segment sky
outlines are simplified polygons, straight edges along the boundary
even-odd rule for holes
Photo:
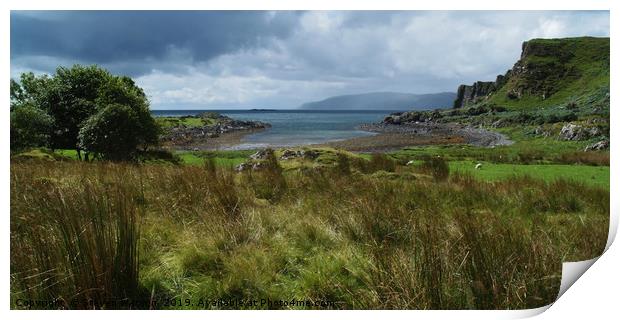
[[[57,66],[98,64],[115,74],[132,76],[148,95],[152,109],[295,108],[306,102],[319,100],[336,95],[383,91],[418,93],[455,92],[458,85],[481,80],[494,80],[496,75],[505,73],[519,59],[522,42],[534,38],[552,38],[582,36],[609,36],[609,11],[274,11],[12,11],[10,37],[11,77],[17,79],[22,72],[53,74]]]

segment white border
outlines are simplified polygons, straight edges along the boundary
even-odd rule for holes
[[[8,75],[0,89],[6,105],[2,110],[0,140],[2,144],[2,163],[5,169],[0,173],[3,181],[0,194],[5,210],[1,246],[0,270],[2,287],[0,302],[4,305],[2,309],[3,319],[76,318],[106,319],[111,316],[132,317],[147,317],[151,319],[162,319],[172,316],[202,319],[206,317],[220,319],[242,317],[251,317],[261,319],[288,319],[292,317],[299,319],[334,318],[352,318],[371,319],[382,317],[409,319],[413,317],[429,319],[504,319],[530,317],[549,309],[540,316],[545,319],[602,316],[617,314],[616,304],[619,284],[620,256],[618,245],[612,246],[577,282],[551,306],[533,310],[509,311],[267,311],[258,312],[238,311],[106,311],[102,312],[84,311],[9,311],[9,258],[10,254],[9,193],[9,107]],[[516,10],[611,10],[611,35],[618,29],[618,11],[620,1],[600,0],[548,0],[544,1],[536,0],[504,1],[480,0],[458,1],[437,0],[425,2],[381,0],[316,0],[312,1],[288,0],[230,0],[208,3],[186,0],[141,2],[137,1],[111,0],[99,3],[69,0],[44,1],[40,0],[0,1],[2,23],[0,25],[2,36],[1,65],[5,76],[10,74],[10,51],[9,44],[10,10],[113,9],[149,9],[154,10],[175,9],[198,9],[299,10],[303,9],[322,10]],[[612,212],[608,248],[615,236],[618,223],[618,199],[617,194],[619,177],[615,169],[619,150],[611,144],[612,167],[611,176]],[[618,73],[618,62],[612,55],[611,65],[612,77],[611,88],[613,105],[614,97],[618,92],[618,82],[614,80]],[[611,141],[619,141],[619,131],[611,127]],[[618,114],[612,106],[611,123],[618,123]],[[612,37],[612,53],[619,52],[617,43]]]

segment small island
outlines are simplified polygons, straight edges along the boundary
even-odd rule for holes
[[[164,147],[177,150],[197,150],[216,149],[221,146],[238,143],[241,138],[245,135],[263,130],[272,126],[268,123],[257,121],[247,121],[239,120],[214,112],[204,112],[197,115],[174,117],[159,117],[155,119],[162,129],[160,140]]]

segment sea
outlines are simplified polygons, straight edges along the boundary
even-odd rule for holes
[[[238,150],[271,147],[280,147],[316,144],[372,135],[373,133],[356,129],[357,126],[363,123],[380,122],[386,115],[400,110],[151,110],[154,117],[171,116],[179,116],[196,115],[202,112],[216,112],[240,120],[251,120],[267,122],[271,124],[271,128],[244,136],[239,144],[229,148]]]

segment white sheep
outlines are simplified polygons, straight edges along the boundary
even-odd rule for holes
[[[475,169],[477,170],[480,170],[482,167],[482,163],[478,163],[475,165]]]

